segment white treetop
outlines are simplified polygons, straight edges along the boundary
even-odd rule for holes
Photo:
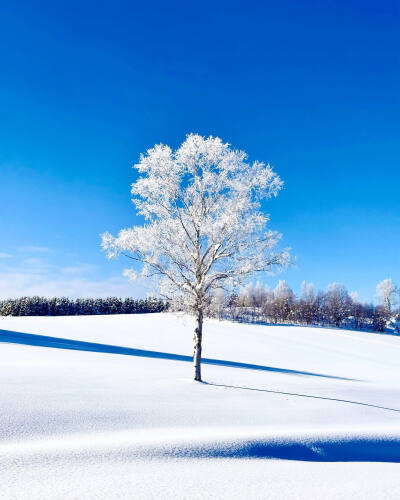
[[[353,303],[358,304],[360,302],[359,295],[357,291],[353,291],[349,293],[349,295],[350,297],[353,302]]]
[[[158,276],[161,294],[172,299],[180,296],[190,308],[202,307],[206,296],[212,289],[222,286],[227,289],[234,288],[255,273],[269,271],[275,267],[284,265],[289,261],[288,251],[272,252],[281,235],[265,228],[270,217],[261,211],[260,201],[277,195],[282,186],[282,181],[269,165],[256,161],[250,164],[244,152],[232,149],[229,145],[214,137],[205,138],[191,133],[176,151],[165,145],[157,145],[139,158],[140,162],[134,166],[142,175],[132,186],[133,201],[141,215],[145,217],[145,225],[121,230],[116,238],[108,233],[103,234],[102,245],[109,258],[115,257],[122,253],[141,263],[140,277]],[[132,278],[137,277],[136,270],[130,269],[125,274]]]
[[[282,299],[286,300],[294,298],[294,294],[292,290],[287,284],[285,280],[279,280],[279,281],[274,290],[274,294],[275,298],[280,299]]]
[[[257,282],[253,291],[255,305],[260,306],[267,300],[268,294],[270,291],[268,286],[263,286],[263,284],[258,281]]]
[[[393,283],[392,279],[385,279],[378,284],[376,288],[377,295],[379,299],[384,306],[389,312],[391,309],[392,297],[396,289]]]
[[[301,288],[300,299],[304,302],[311,304],[314,303],[315,299],[315,291],[314,284],[312,283],[308,283],[304,280],[301,284]]]

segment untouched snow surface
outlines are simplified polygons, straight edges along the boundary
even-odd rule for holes
[[[260,326],[211,321],[205,323],[203,376],[205,383],[191,382],[192,319],[171,314],[109,316],[0,318],[0,423],[0,499],[195,499],[214,498],[245,499],[399,499],[400,493],[400,337],[340,330],[285,326]]]

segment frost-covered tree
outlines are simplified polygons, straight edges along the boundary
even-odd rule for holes
[[[298,305],[298,316],[301,322],[306,322],[307,324],[311,324],[315,316],[316,310],[316,300],[315,289],[313,283],[308,283],[304,280],[301,284],[301,288],[300,297]]]
[[[313,303],[315,300],[315,291],[314,284],[312,283],[308,283],[304,280],[301,284],[300,300],[301,300],[307,303]]]
[[[248,283],[248,284],[240,289],[238,297],[238,304],[242,307],[246,307],[248,308],[253,306],[254,302],[254,288],[252,283]]]
[[[285,280],[280,280],[274,290],[274,307],[276,310],[276,314],[282,322],[289,320],[291,313],[292,308],[295,298],[295,296],[292,290],[286,282]]]
[[[392,279],[386,279],[377,284],[376,291],[378,298],[388,313],[392,312],[391,311],[392,305],[392,297],[394,296],[396,289],[395,285],[393,283]]]
[[[234,149],[228,144],[215,137],[204,138],[191,133],[175,152],[168,145],[158,144],[141,156],[139,163],[135,167],[141,175],[132,186],[133,201],[139,212],[145,219],[144,225],[121,230],[116,238],[108,233],[103,234],[102,245],[110,258],[123,254],[141,264],[140,270],[136,267],[125,273],[133,279],[137,276],[156,278],[160,293],[169,300],[180,299],[187,309],[196,314],[196,325],[194,337],[194,380],[201,380],[201,356],[203,317],[208,297],[211,291],[222,286],[225,290],[234,289],[255,274],[270,271],[275,267],[285,265],[289,259],[287,251],[277,252],[272,251],[279,239],[279,234],[266,228],[269,217],[262,211],[261,200],[277,195],[282,186],[282,181],[269,165],[256,161],[249,164],[246,153]]]
[[[269,292],[269,288],[264,286],[258,281],[255,286],[253,292],[255,306],[260,309],[264,304],[267,299],[268,294]]]
[[[241,315],[242,319],[250,320],[254,321],[256,314],[256,309],[258,305],[256,299],[256,290],[252,283],[248,283],[244,288],[243,286],[239,292],[238,301],[238,305],[242,308]]]
[[[356,292],[350,292],[351,304],[351,308],[350,313],[354,322],[354,328],[358,329],[362,329],[364,326],[367,309],[368,306],[364,304],[364,305],[360,303],[358,293]]]
[[[276,299],[291,300],[294,298],[294,294],[292,290],[286,282],[285,280],[279,280],[279,281],[274,290],[274,295]]]
[[[221,316],[223,311],[226,304],[226,296],[224,290],[221,288],[217,288],[212,291],[211,298],[210,308],[211,314],[215,316],[220,320],[221,320]]]
[[[335,326],[339,327],[342,321],[350,314],[351,306],[351,300],[348,293],[347,289],[342,285],[338,283],[333,283],[328,285],[326,295],[326,311]]]

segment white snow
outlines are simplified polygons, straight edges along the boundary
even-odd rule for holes
[[[125,350],[121,355],[107,345],[187,356],[191,356],[193,322],[191,318],[168,314],[107,316],[0,318],[0,479],[0,499],[145,499],[149,498],[200,499],[209,498],[306,499],[399,499],[400,492],[400,338],[377,334],[305,327],[248,325],[213,320],[205,322],[203,356],[220,364],[203,364],[204,384],[192,382],[192,366],[188,360],[154,358],[160,354]],[[13,331],[56,338],[22,336]],[[235,367],[224,361],[237,362]]]

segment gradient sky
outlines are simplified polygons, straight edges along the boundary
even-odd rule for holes
[[[109,262],[101,251],[99,234],[139,223],[130,200],[130,184],[136,177],[131,167],[144,150],[161,141],[176,148],[188,132],[219,136],[255,159],[271,163],[286,183],[278,198],[267,203],[272,227],[283,233],[283,245],[292,247],[298,265],[279,276],[265,280],[272,286],[284,278],[297,292],[302,280],[312,281],[319,289],[336,280],[359,292],[361,299],[373,300],[377,282],[388,277],[400,284],[400,2],[345,1],[215,2],[83,2],[1,2],[0,155],[0,297],[28,294],[61,295],[144,295],[147,287],[127,282],[120,274],[128,263],[123,260]]]

